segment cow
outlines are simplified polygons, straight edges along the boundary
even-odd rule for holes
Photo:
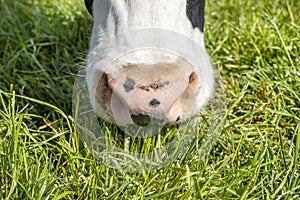
[[[85,0],[85,4],[94,21],[86,67],[86,81],[89,93],[90,102],[98,116],[108,122],[124,126],[135,125],[143,127],[154,124],[169,125],[183,123],[196,116],[212,97],[214,90],[214,75],[210,59],[206,51],[204,41],[204,0]]]

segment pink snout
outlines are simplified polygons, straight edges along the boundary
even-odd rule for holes
[[[128,65],[117,72],[111,71],[104,72],[99,74],[98,83],[96,89],[96,103],[100,104],[108,114],[110,121],[123,126],[133,124],[140,126],[146,126],[150,124],[175,124],[181,122],[190,111],[195,103],[198,91],[198,77],[189,64],[182,61],[175,63],[143,64],[135,65]]]

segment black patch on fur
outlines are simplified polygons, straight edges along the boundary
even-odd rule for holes
[[[194,29],[197,28],[199,28],[202,33],[204,30],[204,22],[205,4],[205,0],[187,0],[186,9],[186,13],[188,17],[191,22]]]
[[[153,107],[156,107],[160,105],[160,101],[156,100],[158,99],[154,99],[150,101],[149,105]]]
[[[127,77],[125,82],[123,86],[125,90],[127,93],[133,90],[135,86],[135,81],[132,79],[128,77]]]
[[[93,14],[93,0],[85,0],[85,5],[88,11],[92,16]]]

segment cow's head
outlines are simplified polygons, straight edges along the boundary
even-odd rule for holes
[[[86,1],[87,8],[94,17],[94,25],[90,51],[87,62],[87,71],[86,78],[91,102],[98,116],[110,122],[123,126],[134,124],[140,126],[147,126],[151,124],[158,124],[163,125],[181,123],[196,115],[207,102],[211,96],[213,91],[214,79],[209,57],[206,53],[203,40],[203,27],[204,1],[185,0],[163,3],[157,0],[143,0],[144,6],[138,0],[127,1],[123,0],[99,1]],[[175,8],[167,9],[169,5]],[[165,12],[179,12],[166,14]],[[176,2],[181,5],[174,6]],[[187,6],[182,9],[182,5]]]

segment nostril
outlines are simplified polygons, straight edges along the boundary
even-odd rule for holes
[[[196,89],[197,87],[198,81],[198,77],[196,73],[194,72],[192,72],[189,77],[189,85],[192,89]]]
[[[97,82],[94,84],[96,84],[95,99],[97,103],[98,104],[106,110],[110,110],[111,108],[111,97],[113,92],[109,85],[108,80],[108,75],[105,73],[99,73],[101,72],[97,73]]]
[[[196,81],[197,81],[197,76],[195,72],[192,72],[189,77],[189,82],[190,84]]]
[[[140,126],[146,126],[150,124],[151,123],[151,119],[149,115],[137,114],[133,114],[132,113],[131,118],[134,122],[136,124]]]

